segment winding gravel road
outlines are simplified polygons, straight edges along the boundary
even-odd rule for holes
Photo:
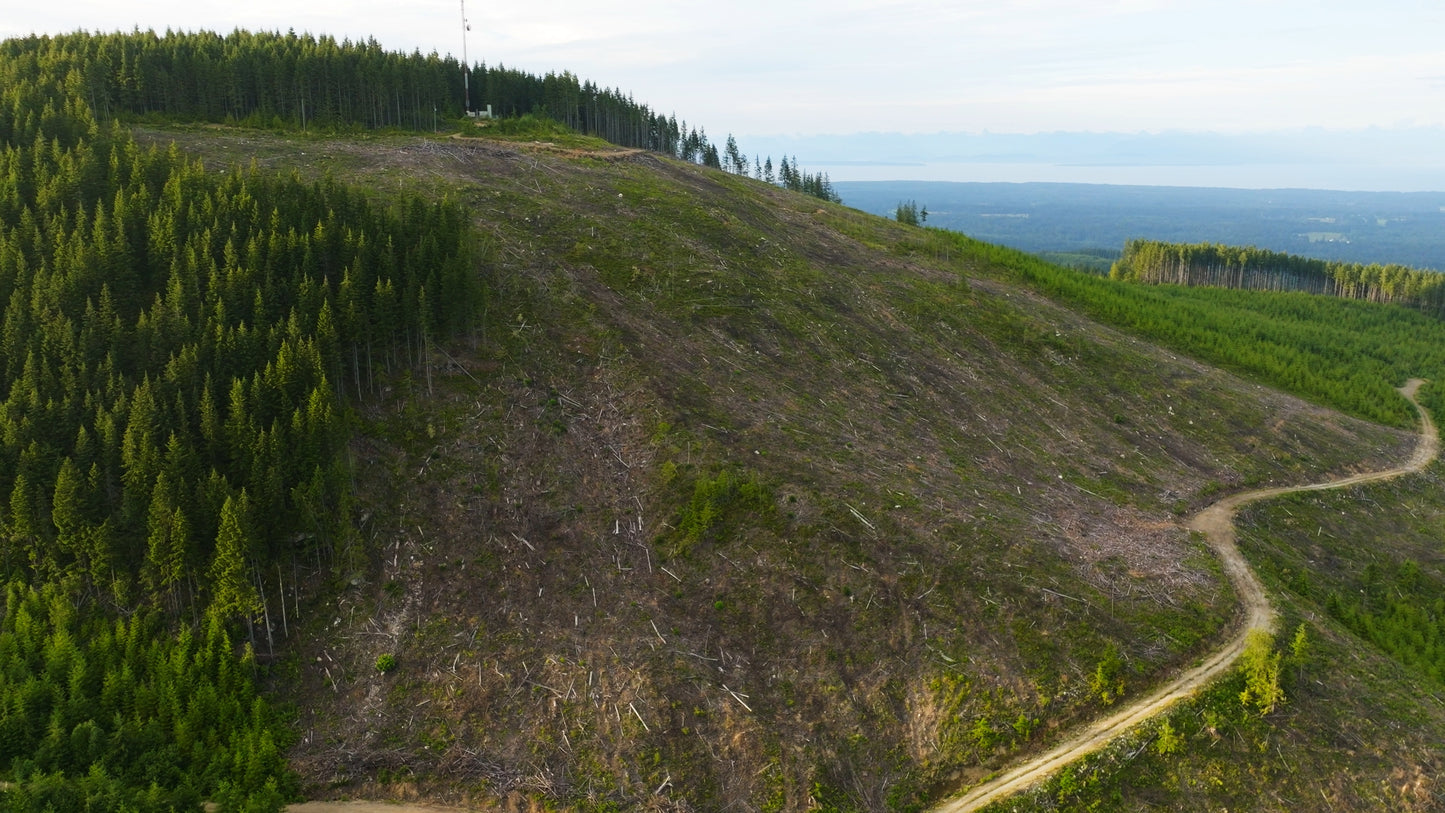
[[[1262,585],[1237,548],[1234,518],[1239,508],[1253,502],[1295,492],[1331,490],[1420,472],[1434,460],[1439,450],[1439,434],[1428,413],[1414,399],[1424,380],[1412,379],[1399,391],[1415,405],[1420,418],[1420,440],[1411,459],[1399,468],[1355,475],[1336,480],[1302,486],[1270,488],[1240,493],[1221,499],[1192,517],[1187,528],[1203,533],[1217,555],[1245,607],[1245,622],[1242,628],[1217,651],[1150,694],[1108,716],[1094,721],[1053,749],[1005,771],[936,808],[934,813],[968,813],[1040,782],[1068,764],[1099,749],[1142,722],[1186,698],[1231,668],[1243,650],[1250,631],[1274,629],[1275,612]]]

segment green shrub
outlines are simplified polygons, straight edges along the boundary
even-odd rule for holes
[[[486,127],[489,135],[518,139],[540,140],[573,135],[574,131],[562,124],[542,114],[529,113],[518,117],[495,119]]]
[[[724,470],[714,478],[701,477],[695,482],[692,497],[682,513],[676,528],[681,535],[680,552],[685,552],[700,541],[722,542],[738,526],[740,518],[747,515],[770,517],[775,511],[774,499],[771,489],[759,481],[755,475],[741,476]]]

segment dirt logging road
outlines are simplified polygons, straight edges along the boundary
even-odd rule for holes
[[[1291,493],[1337,489],[1423,471],[1439,453],[1439,434],[1428,413],[1415,401],[1422,379],[1412,379],[1399,391],[1415,405],[1420,421],[1420,439],[1410,460],[1402,467],[1301,486],[1270,488],[1240,493],[1222,499],[1194,515],[1187,527],[1202,534],[1218,556],[1245,608],[1245,622],[1240,630],[1219,649],[1159,689],[1111,715],[1092,722],[1074,736],[1049,751],[1012,768],[935,809],[935,813],[963,813],[976,810],[1040,782],[1072,762],[1094,752],[1142,722],[1186,698],[1230,669],[1243,651],[1251,630],[1273,630],[1275,614],[1264,588],[1237,548],[1234,518],[1238,510],[1249,503]]]

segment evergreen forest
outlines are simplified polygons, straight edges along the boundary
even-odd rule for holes
[[[771,158],[749,161],[730,134],[720,149],[701,128],[653,110],[619,90],[601,87],[567,72],[539,76],[503,66],[463,65],[449,55],[386,52],[375,40],[338,42],[332,37],[237,30],[227,35],[205,32],[80,33],[9,40],[0,45],[6,90],[0,98],[0,138],[15,140],[43,120],[51,130],[80,108],[100,121],[204,122],[268,128],[308,128],[331,132],[386,128],[422,131],[450,128],[469,111],[487,107],[498,117],[538,116],[617,145],[673,155],[680,159],[759,178],[836,203],[838,197],[825,173],[809,173],[784,156],[775,169]]]
[[[1300,291],[1316,294],[1406,305],[1437,315],[1445,314],[1445,274],[1393,264],[1366,264],[1325,261],[1252,247],[1236,247],[1210,244],[1178,244],[1139,239],[1127,241],[1122,257],[1114,263],[1109,275],[1125,281],[1272,291]]]
[[[6,43],[0,66],[5,102],[0,108],[0,393],[0,492],[0,575],[9,582],[0,647],[6,652],[0,715],[7,803],[14,809],[80,809],[56,798],[119,798],[118,808],[183,809],[210,798],[236,809],[277,806],[289,787],[277,750],[287,739],[281,719],[254,693],[250,660],[274,647],[272,616],[283,618],[298,582],[360,557],[350,532],[347,395],[375,386],[375,372],[427,352],[428,340],[466,327],[482,297],[477,255],[465,213],[455,203],[408,197],[382,204],[342,184],[240,169],[212,172],[175,150],[143,149],[105,112],[127,103],[148,111],[157,98],[179,102],[175,87],[113,98],[85,73],[115,60],[117,88],[149,71],[190,76],[175,43],[144,58],[153,36],[137,35]]]

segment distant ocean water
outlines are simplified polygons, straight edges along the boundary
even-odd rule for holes
[[[1315,164],[1165,165],[1154,166],[1089,164],[940,162],[924,163],[884,163],[848,162],[813,164],[803,160],[803,168],[811,172],[826,172],[832,181],[924,181],[1024,183],[1037,182],[1262,189],[1287,188],[1400,192],[1445,191],[1445,167],[1402,167],[1373,165]]]

